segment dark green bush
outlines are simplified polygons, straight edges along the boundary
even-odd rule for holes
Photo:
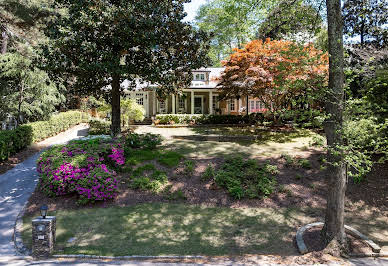
[[[155,120],[158,120],[159,124],[251,124],[262,123],[264,120],[264,115],[261,113],[254,113],[247,115],[199,115],[179,114],[157,115]]]
[[[88,121],[89,125],[89,134],[92,135],[109,135],[110,133],[110,129],[111,123],[112,122],[99,119],[92,119]]]
[[[245,197],[250,198],[257,198],[270,195],[274,190],[276,184],[276,180],[274,176],[278,173],[277,167],[267,164],[263,166],[259,165],[257,161],[253,160],[245,160],[240,157],[230,157],[225,160],[225,162],[217,172],[214,179],[218,186],[226,188],[229,194],[236,199],[240,199]]]
[[[54,115],[47,121],[41,121],[25,124],[13,130],[0,131],[0,161],[7,160],[12,155],[22,150],[31,144],[55,135],[73,126],[82,122],[86,122],[88,118],[88,114],[77,111],[69,111],[55,115]]]
[[[125,141],[125,148],[138,148],[151,150],[156,148],[156,146],[161,144],[162,140],[162,138],[160,135],[148,133],[144,134],[130,133],[126,136]]]

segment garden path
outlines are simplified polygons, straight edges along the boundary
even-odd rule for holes
[[[0,176],[0,257],[16,256],[13,240],[12,241],[14,230],[15,220],[35,188],[38,180],[38,175],[36,171],[36,161],[40,154],[40,152],[38,152],[13,168]],[[38,145],[48,146],[49,145],[65,143],[73,139],[81,137],[86,135],[88,127],[86,124],[81,124],[70,129],[55,136],[38,143]],[[0,260],[0,265],[2,264]]]

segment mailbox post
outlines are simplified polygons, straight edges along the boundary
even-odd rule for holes
[[[46,258],[50,257],[53,251],[56,239],[56,216],[46,216],[44,217],[38,217],[32,220],[32,256],[35,258]]]

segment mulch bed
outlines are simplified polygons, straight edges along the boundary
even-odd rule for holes
[[[285,165],[284,159],[276,158],[265,160],[261,159],[262,163],[269,162],[278,166],[280,172],[277,177],[278,187],[283,186],[285,190],[277,191],[266,198],[236,200],[230,197],[224,189],[220,188],[212,181],[202,181],[201,177],[207,166],[211,163],[217,170],[223,162],[224,158],[195,159],[195,170],[193,175],[188,176],[184,174],[183,160],[176,169],[167,168],[155,162],[154,163],[158,169],[167,172],[172,189],[171,191],[183,190],[186,200],[177,200],[172,202],[183,202],[190,204],[199,204],[205,206],[221,206],[235,208],[260,207],[274,208],[281,207],[304,207],[308,206],[317,209],[317,216],[323,217],[322,211],[326,204],[326,196],[325,171],[319,171],[319,153],[312,154],[308,157],[311,163],[311,169],[306,169],[299,167],[291,167]],[[381,165],[376,165],[364,183],[360,184],[349,183],[347,191],[347,208],[355,202],[363,202],[383,210],[388,210],[388,200],[384,200],[388,190],[388,179],[380,177],[388,174],[388,163]],[[135,190],[128,188],[128,175],[120,174],[119,194],[114,201],[100,202],[97,206],[128,206],[141,203],[162,202],[171,202],[162,194],[157,194],[147,191]],[[55,198],[48,198],[37,188],[29,200],[27,212],[31,213],[36,211],[42,202],[48,203],[51,209],[83,208],[75,204],[76,196],[65,196],[59,200]],[[96,206],[94,204],[86,207]]]
[[[325,249],[325,244],[321,236],[321,227],[314,227],[305,231],[303,235],[303,239],[310,253],[311,252],[321,252]],[[361,254],[372,253],[372,249],[363,241],[351,235],[348,234],[346,235],[347,239],[350,253],[357,254]]]

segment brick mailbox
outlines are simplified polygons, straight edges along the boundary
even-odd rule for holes
[[[32,256],[35,258],[46,258],[50,257],[54,249],[56,238],[56,216],[47,216],[45,217],[39,217],[32,220]]]

